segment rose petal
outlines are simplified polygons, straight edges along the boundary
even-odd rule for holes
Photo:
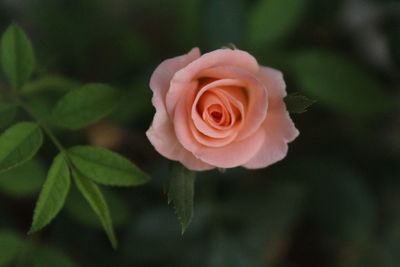
[[[237,137],[238,141],[246,138],[254,133],[261,125],[265,119],[268,107],[268,94],[264,84],[258,79],[258,75],[254,75],[240,68],[229,66],[221,66],[218,67],[206,69],[199,73],[200,77],[207,77],[223,79],[234,79],[239,80],[248,91],[248,106],[245,119],[243,118],[244,123]]]
[[[282,73],[280,71],[267,67],[260,67],[260,75],[259,79],[264,83],[265,83],[269,91],[269,100],[270,105],[268,109],[268,116],[272,117],[267,119],[264,124],[267,128],[275,129],[278,135],[283,137],[289,142],[293,141],[299,134],[299,133],[290,117],[284,102],[284,97],[287,95],[286,90],[286,85],[284,81]]]
[[[229,135],[223,138],[212,138],[203,134],[199,132],[198,131],[192,123],[190,123],[190,129],[193,136],[199,143],[205,146],[212,147],[220,147],[226,145],[230,143],[235,139],[236,135],[234,134]]]
[[[264,84],[267,89],[268,93],[268,97],[269,105],[273,105],[278,102],[278,105],[287,94],[286,91],[286,84],[285,84],[282,72],[272,68],[263,66],[260,66],[259,72],[257,76],[260,81]]]
[[[210,83],[203,87],[197,94],[193,102],[191,102],[191,98],[189,104],[192,103],[191,110],[191,116],[196,127],[199,131],[206,135],[210,137],[219,138],[223,138],[232,135],[234,129],[226,130],[222,130],[216,129],[207,124],[203,119],[198,113],[196,108],[204,93],[211,89],[216,87],[229,86],[236,86],[240,87],[244,85],[240,81],[232,79],[221,79],[223,80],[218,80]],[[215,104],[213,102],[208,104]],[[227,98],[224,95],[223,98]],[[209,101],[214,100],[210,99]]]
[[[230,168],[240,166],[248,162],[248,158],[253,158],[258,151],[260,147],[264,142],[265,137],[265,133],[263,129],[259,129],[251,136],[246,139],[236,142],[231,143],[223,147],[213,148],[203,147],[203,148],[193,152],[198,158],[207,163],[216,166],[220,168]]]
[[[231,118],[229,111],[221,104],[212,104],[208,103],[202,113],[202,119],[208,123],[212,128],[220,129],[226,129],[228,128],[226,127],[231,125]]]
[[[156,150],[158,152],[165,157],[174,160],[179,161],[187,168],[191,170],[199,171],[212,169],[216,168],[198,159],[190,152],[183,148],[181,144],[177,141],[172,124],[166,124],[164,128],[158,128],[157,131],[154,127],[150,127],[146,134],[148,138]]]
[[[188,54],[176,57],[163,61],[155,70],[152,75],[150,79],[150,87],[153,92],[153,105],[157,108],[154,102],[157,102],[157,105],[163,105],[165,108],[165,97],[169,89],[171,80],[175,73],[186,66],[191,62],[200,57],[200,50],[196,47],[191,50]]]
[[[190,128],[186,127],[191,124],[191,119],[182,112],[179,112],[186,107],[184,101],[179,101],[175,114],[174,123],[175,132],[179,141],[184,147],[186,149],[194,154],[199,159],[209,164],[217,167],[226,168],[235,167],[244,164],[255,155],[264,141],[265,134],[262,128],[261,129],[248,138],[241,141],[230,143],[225,146],[216,148],[208,147],[201,144],[196,140],[192,133]]]
[[[172,123],[165,109],[165,95],[169,88],[170,81],[175,72],[182,68],[200,56],[200,52],[198,48],[194,48],[186,55],[181,56],[166,60],[157,67],[152,76],[150,82],[150,88],[152,89],[153,93],[152,103],[156,109],[156,113],[151,126],[146,133],[148,138],[156,150],[163,156],[172,160],[180,161],[188,168],[195,170],[205,170],[215,168],[212,166],[205,163],[193,156],[193,154],[184,149],[182,145],[177,140]]]
[[[265,133],[265,142],[261,145],[259,150],[255,156],[243,166],[250,169],[263,168],[283,159],[286,156],[288,148],[288,142],[292,141],[300,134],[287,114],[282,113],[278,114],[268,115],[267,119],[264,125]]]
[[[202,171],[209,170],[217,168],[216,167],[206,163],[197,158],[191,153],[185,150],[185,152],[180,155],[182,159],[178,160],[188,169],[195,171]]]
[[[228,127],[232,127],[235,123],[240,125],[244,122],[243,121],[242,119],[246,117],[246,114],[245,109],[247,109],[247,101],[243,91],[242,92],[242,88],[232,87],[223,87],[218,90],[219,91],[215,90],[215,94],[225,98],[229,103],[229,109],[228,109],[230,116],[232,119],[229,125],[222,127],[218,127],[216,128],[223,129],[227,129]]]
[[[288,143],[294,140],[299,135],[299,131],[297,130],[286,109],[283,99],[286,94],[286,86],[281,72],[267,67],[260,67],[260,75],[259,79],[265,83],[269,91],[269,107],[266,119],[262,126],[265,132],[265,141],[255,156],[243,166],[252,169],[266,167],[282,159],[286,156],[288,148]]]
[[[202,70],[213,67],[226,65],[239,67],[251,73],[257,74],[260,69],[255,58],[245,51],[226,49],[220,49],[205,54],[176,73],[171,81],[171,86],[166,97],[166,101],[168,113],[172,116],[177,105],[177,103],[186,87],[187,83],[193,79],[196,75],[196,74]]]

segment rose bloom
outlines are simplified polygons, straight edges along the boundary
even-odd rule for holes
[[[187,168],[191,170],[207,170],[215,168],[230,168],[240,166],[251,169],[263,168],[280,160],[286,156],[288,148],[288,143],[295,139],[299,133],[288,114],[283,99],[286,94],[286,86],[281,72],[268,67],[260,66],[254,57],[248,53],[240,50],[220,49],[201,55],[199,48],[194,48],[188,54],[166,60],[159,65],[151,76],[150,87],[153,92],[152,102],[156,111],[152,124],[146,134],[151,143],[160,154],[169,159],[180,162]]]

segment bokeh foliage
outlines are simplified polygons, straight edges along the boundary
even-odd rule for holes
[[[101,188],[107,200],[120,245],[118,251],[112,251],[93,212],[73,184],[66,200],[65,208],[49,226],[37,235],[27,237],[36,198],[56,151],[55,147],[49,144],[43,146],[38,155],[10,172],[0,173],[0,266],[206,266],[240,267],[265,266],[399,266],[400,232],[400,30],[400,6],[397,0],[295,0],[155,0],[115,1],[97,0],[73,1],[63,0],[13,1],[0,1],[0,29],[3,33],[11,22],[16,22],[24,28],[32,40],[36,58],[36,69],[32,80],[22,88],[28,103],[41,117],[51,120],[51,111],[61,96],[73,94],[72,89],[93,81],[109,84],[122,93],[117,100],[105,90],[104,99],[117,102],[117,107],[107,119],[79,131],[53,128],[65,145],[88,144],[112,149],[127,157],[150,174],[153,180],[145,186],[137,188]],[[144,135],[152,119],[151,94],[147,84],[152,71],[163,59],[185,53],[196,45],[206,52],[220,47],[232,43],[256,56],[260,64],[274,67],[284,71],[289,93],[298,91],[318,101],[306,113],[292,116],[301,133],[298,139],[290,145],[288,158],[264,170],[249,171],[239,168],[222,173],[215,171],[200,173],[196,179],[195,212],[192,224],[182,237],[179,225],[163,193],[167,184],[168,162],[154,151]],[[26,115],[16,110],[12,103],[0,104],[0,128],[3,132],[14,119],[27,120]],[[6,77],[0,77],[0,88],[6,84]]]

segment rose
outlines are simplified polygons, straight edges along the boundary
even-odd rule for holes
[[[146,134],[152,144],[160,154],[172,160],[179,161],[187,168],[193,170],[205,170],[215,168],[228,168],[241,166],[252,169],[265,167],[282,159],[286,156],[288,148],[287,144],[296,138],[299,134],[288,114],[283,99],[286,95],[285,84],[281,72],[271,68],[259,66],[255,58],[246,52],[240,50],[220,49],[201,55],[198,48],[194,48],[188,54],[166,60],[157,67],[150,80],[150,87],[153,92],[152,102],[156,110],[152,124]]]

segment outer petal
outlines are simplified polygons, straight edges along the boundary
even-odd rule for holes
[[[245,51],[226,49],[220,49],[205,54],[175,74],[171,82],[171,88],[168,93],[166,100],[168,113],[171,115],[173,114],[178,101],[182,95],[182,91],[186,89],[186,84],[193,79],[198,72],[205,69],[218,66],[232,66],[241,68],[255,74],[259,71],[259,66],[255,58]]]
[[[194,170],[205,170],[215,168],[212,166],[205,163],[193,156],[193,154],[187,151],[178,141],[174,132],[173,125],[166,111],[165,104],[165,96],[169,88],[170,81],[175,72],[182,68],[200,56],[200,52],[198,48],[194,48],[186,55],[166,60],[157,67],[152,76],[150,82],[150,87],[153,92],[153,96],[152,100],[153,104],[156,109],[156,113],[154,117],[152,125],[146,133],[147,137],[158,152],[165,157],[174,160],[180,161],[188,168]]]
[[[226,146],[217,148],[210,148],[206,147],[194,153],[198,157],[205,162],[221,168],[231,168],[243,165],[247,162],[249,158],[253,158],[259,149],[265,141],[265,136],[264,132],[261,128],[251,136],[246,139],[236,142],[234,142]]]
[[[196,47],[191,50],[188,54],[165,60],[156,68],[151,77],[150,82],[150,87],[153,92],[153,105],[158,109],[154,102],[158,105],[162,104],[165,108],[165,97],[170,87],[170,83],[172,78],[176,72],[183,68],[196,59],[200,57],[200,50]]]
[[[198,159],[190,152],[183,148],[181,144],[177,140],[173,128],[172,124],[166,124],[159,128],[150,127],[146,134],[148,138],[154,147],[160,154],[169,159],[179,161],[187,168],[191,170],[199,171],[211,169],[216,168]]]
[[[286,90],[286,85],[283,76],[282,72],[279,71],[275,69],[263,66],[260,66],[259,72],[258,75],[258,79],[264,84],[267,89],[268,93],[268,97],[269,105],[273,105],[276,103],[279,105],[283,100],[283,98],[287,95]]]
[[[299,131],[295,127],[286,109],[283,99],[286,94],[286,86],[281,72],[267,67],[262,67],[259,74],[259,78],[267,87],[269,95],[269,106],[266,119],[262,126],[265,134],[265,140],[264,142],[255,156],[243,166],[250,169],[266,167],[282,159],[286,156],[288,148],[288,143],[294,140],[299,135]]]

